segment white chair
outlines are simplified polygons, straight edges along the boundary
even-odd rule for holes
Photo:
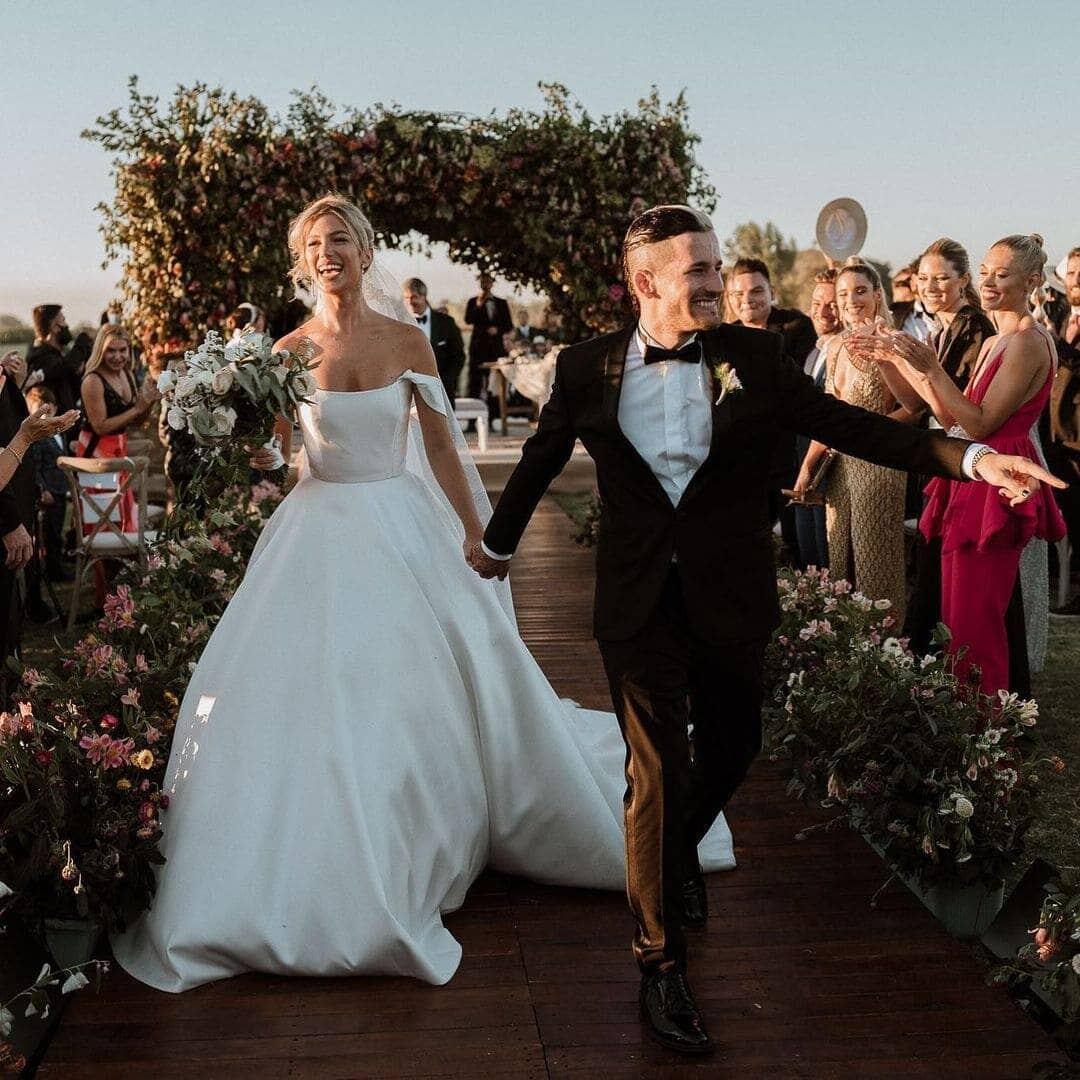
[[[463,426],[470,421],[475,421],[478,435],[478,448],[480,453],[486,453],[487,449],[489,422],[488,407],[482,400],[473,398],[457,398],[455,404],[455,416]]]
[[[145,567],[147,543],[156,538],[156,532],[147,529],[148,513],[146,498],[146,484],[149,461],[145,456],[119,458],[59,457],[56,464],[67,474],[72,493],[77,544],[75,577],[67,627],[72,629],[78,611],[81,588],[92,565],[108,559],[134,559]],[[122,527],[121,502],[128,491],[134,494],[138,510],[138,525],[136,532],[125,532]]]

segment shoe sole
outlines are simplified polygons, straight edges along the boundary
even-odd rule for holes
[[[655,1044],[664,1049],[687,1056],[702,1057],[711,1055],[715,1053],[715,1045],[711,1042],[700,1047],[691,1047],[682,1043],[673,1043],[666,1040],[649,1025],[646,1020],[642,1022],[645,1035]]]

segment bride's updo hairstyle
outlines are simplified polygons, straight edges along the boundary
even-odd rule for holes
[[[318,303],[321,291],[315,269],[309,262],[306,247],[308,233],[316,221],[325,216],[332,215],[340,221],[359,250],[362,267],[366,270],[372,261],[374,248],[374,230],[366,217],[354,203],[337,194],[329,194],[309,204],[291,223],[288,232],[288,246],[293,261],[288,275],[296,287],[306,289],[312,293]]]
[[[1015,253],[1018,271],[1026,277],[1037,273],[1040,284],[1045,280],[1044,269],[1048,257],[1043,246],[1043,237],[1034,232],[1033,234],[1014,234],[998,240],[992,247],[1004,247]]]

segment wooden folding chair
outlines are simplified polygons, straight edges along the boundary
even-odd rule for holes
[[[59,457],[56,464],[67,473],[72,492],[77,543],[75,577],[67,627],[72,629],[78,612],[82,586],[93,564],[111,559],[136,559],[142,567],[146,565],[147,543],[156,538],[156,532],[147,529],[146,486],[149,458],[142,456],[119,458]],[[129,490],[135,495],[138,523],[136,532],[124,532],[122,525],[121,503]]]

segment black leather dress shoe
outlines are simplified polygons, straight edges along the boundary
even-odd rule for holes
[[[668,971],[644,976],[641,983],[640,999],[641,1017],[646,1035],[660,1045],[680,1053],[701,1055],[711,1053],[714,1049],[694,1000],[684,973],[677,971]]]
[[[682,887],[683,909],[683,926],[692,929],[701,929],[706,926],[708,911],[707,894],[704,877],[699,873],[684,880]]]

